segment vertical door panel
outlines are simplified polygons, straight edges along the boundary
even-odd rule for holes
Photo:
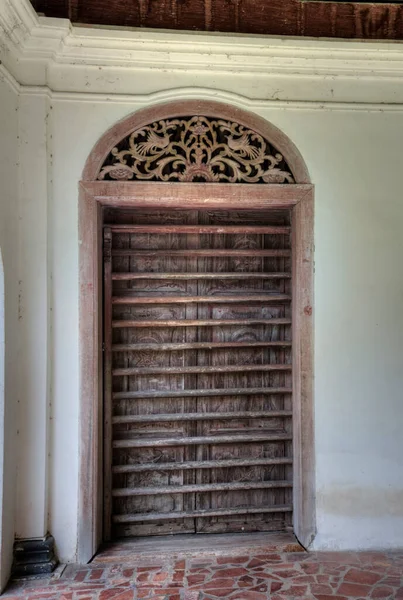
[[[292,516],[292,437],[290,267],[290,237],[288,233],[243,231],[198,231],[197,226],[243,227],[290,226],[288,211],[254,212],[198,211],[116,211],[109,209],[104,216],[112,233],[112,349],[112,431],[109,443],[112,448],[111,490],[105,489],[105,498],[112,496],[112,537],[194,532],[274,531],[289,527]],[[149,231],[124,229],[120,225],[149,225]],[[173,226],[177,229],[160,231],[157,225]],[[195,226],[194,230],[182,230],[180,226]]]

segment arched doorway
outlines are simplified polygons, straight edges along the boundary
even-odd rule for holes
[[[113,536],[195,532],[270,531],[293,528],[300,542],[308,545],[314,533],[312,379],[312,290],[313,192],[305,165],[295,146],[275,127],[255,115],[216,102],[185,101],[145,108],[114,126],[98,141],[86,164],[81,185],[80,207],[82,424],[81,439],[80,560],[89,560],[100,542]]]

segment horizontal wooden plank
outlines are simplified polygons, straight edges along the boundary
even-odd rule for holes
[[[176,471],[200,469],[235,468],[250,466],[267,466],[293,464],[292,458],[256,458],[234,459],[203,461],[191,461],[179,463],[149,463],[122,465],[115,465],[112,469],[113,473],[117,474],[121,474],[137,472],[154,471]]]
[[[222,396],[239,396],[260,395],[283,394],[291,394],[293,389],[288,387],[276,388],[264,387],[262,388],[227,388],[207,389],[165,390],[139,391],[113,392],[113,399],[117,400],[124,399],[168,398],[197,397]]]
[[[249,364],[247,365],[227,365],[205,366],[175,367],[150,367],[128,368],[114,369],[112,373],[115,377],[125,376],[146,375],[160,375],[183,374],[204,373],[202,374],[217,373],[238,373],[264,371],[292,371],[292,364],[259,364],[253,365]]]
[[[112,515],[113,522],[117,524],[132,523],[140,522],[140,523],[166,520],[204,518],[241,515],[256,514],[284,513],[292,512],[293,509],[291,505],[276,505],[269,507],[239,507],[235,509],[204,509],[186,512],[152,513],[142,513],[134,514]]]
[[[193,421],[239,419],[273,418],[292,417],[292,411],[241,411],[237,412],[192,413],[172,414],[158,414],[136,415],[115,416],[112,419],[113,424],[147,423],[148,422],[178,422]]]
[[[291,250],[285,249],[267,249],[263,250],[251,248],[252,249],[218,249],[212,248],[210,249],[183,249],[145,250],[121,249],[112,249],[112,256],[145,256],[149,257],[168,256],[183,256],[189,258],[190,255],[193,258],[210,256],[217,257],[245,257],[249,256],[264,257],[291,257]]]
[[[271,342],[264,341],[260,342],[205,342],[183,343],[163,343],[159,344],[155,343],[147,344],[148,343],[130,344],[116,344],[112,346],[112,352],[135,352],[154,351],[158,352],[163,351],[204,350],[210,350],[224,348],[231,348],[235,349],[240,348],[253,348],[264,347],[283,348],[290,347],[293,343],[290,341],[275,341]]]
[[[284,441],[291,440],[293,435],[286,433],[273,433],[269,431],[260,433],[224,435],[216,436],[178,437],[180,438],[158,438],[152,439],[148,438],[140,439],[135,439],[113,440],[113,448],[157,447],[177,446],[190,445],[205,445],[248,443]]]
[[[156,320],[143,321],[125,320],[115,320],[111,323],[113,328],[144,328],[167,327],[204,327],[227,326],[250,326],[259,325],[272,326],[291,325],[291,319],[278,318],[264,319],[252,319],[228,319],[222,320],[218,319],[198,320]]]
[[[283,209],[291,208],[304,198],[313,194],[313,186],[309,184],[272,184],[268,185],[235,183],[236,184],[204,183],[198,186],[194,183],[160,182],[136,181],[106,181],[81,181],[80,185],[86,192],[91,194],[103,205],[120,208],[175,209],[200,210],[222,209],[227,210],[268,210],[274,208]]]
[[[146,225],[120,224],[105,224],[111,231],[116,233],[143,234],[151,233],[160,234],[267,234],[276,235],[289,234],[292,228],[288,226],[232,226],[210,225]]]
[[[223,491],[230,491],[262,489],[292,488],[292,481],[277,481],[240,482],[223,483],[171,486],[124,488],[113,489],[111,494],[115,497],[122,497],[143,496],[169,494],[203,493]]]
[[[145,280],[233,280],[239,280],[270,279],[284,279],[291,278],[291,272],[232,272],[228,273],[220,272],[213,273],[209,272],[190,273],[184,272],[177,273],[145,272],[128,273],[124,272],[116,272],[112,274],[112,279],[118,281]]]
[[[204,303],[213,304],[246,303],[285,302],[291,301],[291,296],[284,294],[258,294],[254,295],[251,294],[247,295],[219,296],[156,296],[152,297],[128,296],[116,296],[112,297],[112,303],[116,305],[151,304],[175,304]]]

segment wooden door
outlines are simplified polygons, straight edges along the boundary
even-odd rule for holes
[[[105,537],[197,532],[275,531],[290,527],[292,507],[291,286],[290,211],[158,211],[106,209],[104,230],[105,330]]]

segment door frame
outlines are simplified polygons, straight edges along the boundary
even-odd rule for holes
[[[79,201],[80,280],[79,317],[80,361],[80,457],[78,531],[78,561],[84,563],[90,561],[102,542],[103,467],[102,463],[103,397],[102,336],[103,317],[102,302],[102,207],[127,208],[192,209],[255,210],[292,209],[292,304],[293,418],[293,493],[294,510],[293,517],[294,534],[303,546],[308,547],[312,542],[316,533],[315,499],[313,372],[313,263],[314,189],[312,184],[243,184],[81,181]]]

